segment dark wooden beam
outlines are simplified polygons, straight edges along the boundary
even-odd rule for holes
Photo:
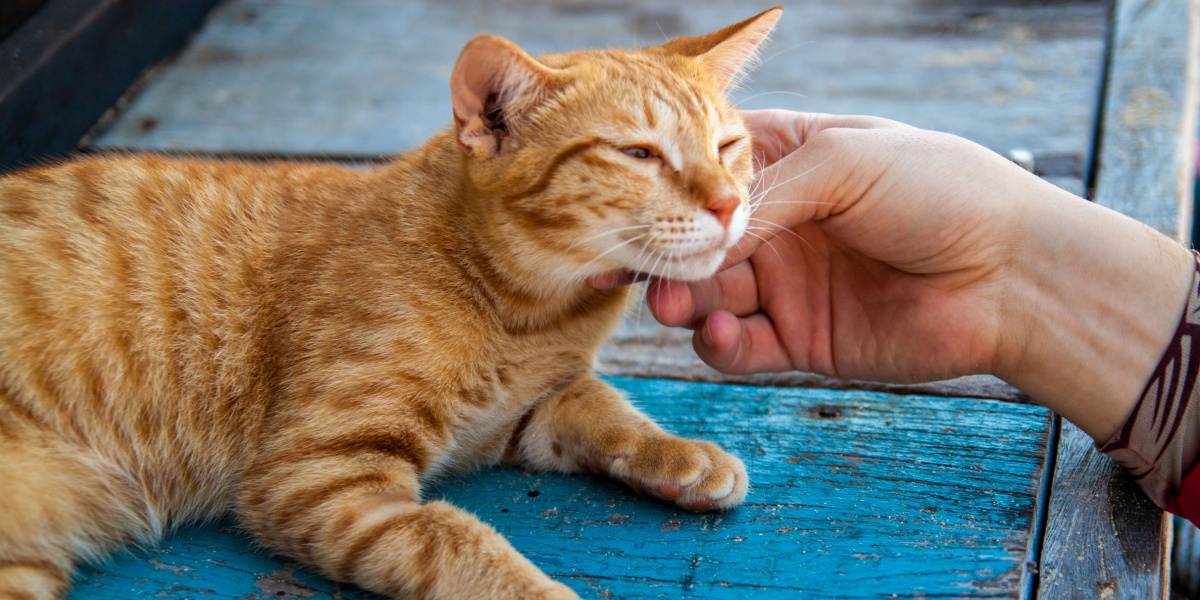
[[[0,3],[0,39],[13,30],[47,0],[6,0]]]
[[[147,67],[178,50],[218,0],[48,0],[0,43],[0,171],[68,154],[81,138]]]

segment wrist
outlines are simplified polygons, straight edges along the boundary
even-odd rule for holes
[[[1192,256],[1187,249],[1141,223],[1045,184],[1047,188],[1022,200],[1015,253],[1006,273],[1001,312],[1004,331],[998,353],[997,374],[1100,440],[1109,437],[1125,419],[1174,332],[1186,298],[1192,272]]]

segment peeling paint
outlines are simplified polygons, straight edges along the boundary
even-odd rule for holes
[[[316,596],[319,592],[295,580],[293,568],[283,568],[267,574],[258,576],[255,585],[266,597],[284,600],[308,598]]]

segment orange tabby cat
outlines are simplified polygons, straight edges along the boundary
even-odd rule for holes
[[[596,349],[623,315],[626,290],[595,291],[583,282],[588,275],[623,267],[686,280],[710,276],[747,226],[752,141],[723,93],[779,19],[779,8],[717,32],[639,51],[585,51],[533,58],[503,38],[480,36],[466,45],[451,76],[454,126],[386,167],[371,171],[307,164],[247,164],[138,156],[82,159],[0,177],[0,598],[55,598],[66,593],[73,566],[131,540],[151,543],[177,523],[231,512],[259,541],[328,575],[381,593],[414,598],[570,598],[576,595],[537,569],[490,527],[446,502],[420,502],[421,482],[445,469],[509,462],[533,469],[601,472],[692,510],[726,509],[741,502],[748,488],[743,464],[711,443],[682,439],[662,430],[591,371]]]

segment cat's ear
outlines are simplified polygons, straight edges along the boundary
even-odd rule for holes
[[[472,39],[460,53],[450,80],[450,86],[456,133],[460,143],[473,157],[486,158],[493,156],[501,150],[503,138],[510,133],[509,127],[512,121],[531,108],[555,86],[558,78],[555,70],[541,64],[511,41],[498,36],[484,35]]]
[[[695,57],[714,75],[722,87],[729,87],[749,65],[757,55],[758,48],[769,36],[782,14],[783,6],[776,6],[745,20],[708,34],[698,36],[674,38],[658,48],[670,53]]]

